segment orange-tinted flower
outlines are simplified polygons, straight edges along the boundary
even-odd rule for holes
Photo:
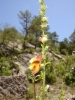
[[[41,28],[44,29],[49,25],[45,22],[41,24]]]
[[[40,54],[35,57],[40,61],[42,60],[42,55]]]
[[[48,40],[46,36],[42,37],[40,37],[39,40],[43,43],[44,43]]]
[[[33,74],[36,74],[40,69],[41,65],[42,55],[40,54],[38,55],[34,58],[31,59],[30,62],[31,63],[29,68],[33,71]]]

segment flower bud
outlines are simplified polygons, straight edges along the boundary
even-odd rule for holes
[[[42,4],[44,3],[44,0],[39,0],[39,3]]]
[[[45,11],[47,7],[48,6],[42,5],[41,6],[41,10]]]
[[[40,14],[42,16],[42,18],[45,14],[41,9]]]

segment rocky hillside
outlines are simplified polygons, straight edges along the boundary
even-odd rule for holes
[[[27,93],[28,89],[28,83],[27,79],[25,75],[18,75],[16,76],[1,76],[0,79],[0,100],[9,100],[6,98],[11,98],[9,99],[13,98],[14,100],[14,96],[16,98],[23,98],[26,93]]]
[[[3,77],[5,76],[2,77],[1,75],[0,80],[0,100],[3,100],[5,98],[11,98],[15,97],[19,99],[19,98],[23,98],[23,97],[26,93],[28,89],[28,85],[27,80],[25,74],[26,69],[28,69],[29,65],[29,63],[30,59],[37,55],[38,53],[36,51],[36,49],[34,53],[20,53],[20,55],[18,56],[14,55],[13,60],[12,62],[19,67],[19,71],[17,74],[14,68],[13,71],[13,75],[11,76],[7,76]],[[59,93],[61,89],[61,87],[62,81],[58,80],[58,83],[57,83],[53,85],[49,85],[49,89],[48,94],[50,94],[47,99],[48,100],[58,100],[58,99],[60,95],[60,93]],[[74,90],[72,91],[73,88],[65,87],[64,90],[65,94],[63,96],[64,100],[75,100],[71,98],[75,97]],[[64,60],[64,58],[60,55],[57,54],[50,50],[49,51],[48,53],[47,51],[49,58],[50,56],[50,60],[54,57],[55,60],[58,64],[59,60],[60,59]],[[3,49],[9,57],[10,54],[11,52],[12,51],[8,52],[9,51],[9,47],[4,49]],[[16,49],[16,50],[20,52],[22,49],[22,45],[20,45],[14,49]],[[29,44],[27,48],[34,48],[34,46]],[[10,48],[11,50],[11,47],[9,44]],[[1,50],[3,47],[0,48]]]

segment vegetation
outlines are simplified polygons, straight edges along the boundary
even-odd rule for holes
[[[41,26],[40,28],[41,22],[41,16],[33,16],[33,18],[31,17],[31,13],[27,10],[24,12],[20,11],[18,15],[20,22],[23,28],[21,33],[14,27],[5,27],[4,29],[0,29],[0,76],[7,75],[5,76],[12,75],[12,69],[14,69],[15,67],[17,74],[19,70],[19,68],[16,64],[12,63],[14,62],[14,56],[19,57],[20,57],[21,54],[28,53],[34,54],[35,51],[39,52],[41,51],[41,43],[42,42],[38,41],[40,36],[42,36],[43,30],[41,32]],[[68,38],[64,38],[64,40],[59,42],[58,39],[59,37],[56,32],[49,32],[49,26],[48,26],[44,29],[44,33],[48,36],[48,41],[45,46],[43,46],[44,50],[46,45],[49,45],[49,50],[46,51],[50,53],[50,50],[52,53],[52,51],[57,54],[59,54],[63,57],[60,59],[55,59],[55,57],[53,53],[50,58],[47,54],[46,56],[48,57],[45,59],[43,59],[47,62],[45,63],[50,62],[45,66],[45,76],[46,84],[50,84],[52,85],[56,83],[59,79],[62,79],[62,83],[63,81],[66,86],[75,86],[75,55],[72,55],[72,53],[75,49],[75,29],[74,32],[69,36],[69,40]],[[25,73],[26,74],[31,87],[30,86],[30,90],[29,90],[26,98],[33,98],[32,86],[31,85],[33,82],[33,76],[31,72],[31,70],[27,69]],[[42,78],[41,73],[44,69],[40,68],[42,69],[34,76],[40,75],[41,77],[41,78],[36,81],[36,84],[41,84],[42,82]],[[18,49],[18,45],[22,44],[22,47],[19,51]],[[28,47],[27,45],[29,43],[31,44],[35,47]],[[64,100],[62,98],[62,93],[60,93],[60,100]],[[44,57],[45,53],[44,51],[44,55],[42,51],[42,53]],[[39,48],[38,50],[36,49]]]

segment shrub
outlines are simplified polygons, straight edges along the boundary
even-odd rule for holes
[[[60,61],[56,66],[56,75],[63,78],[65,82],[67,85],[71,85],[75,83],[75,74],[74,76],[72,72],[72,68],[74,65],[74,61],[75,57],[73,56],[69,56],[67,55],[65,59],[66,60],[60,60]]]
[[[12,74],[12,71],[11,73],[10,67],[8,63],[6,58],[5,57],[1,57],[0,62],[0,75],[2,76],[3,75],[7,75],[7,76]]]
[[[66,70],[65,65],[61,60],[59,63],[55,65],[56,71],[56,72],[57,77],[63,77],[63,76],[65,73],[67,69]]]
[[[64,78],[66,85],[74,85],[75,87],[75,74],[74,76],[71,70],[70,72],[66,73]]]
[[[6,51],[3,49],[4,50],[0,50],[0,56],[3,57],[1,56],[6,56]]]
[[[15,49],[11,48],[10,51],[11,56],[12,55],[16,55],[16,56],[20,54],[20,50],[19,52],[18,50],[14,48]]]
[[[55,66],[56,70],[56,75],[60,77],[63,77],[64,79],[65,75],[65,74],[70,73],[71,70],[74,65],[74,61],[75,57],[73,56],[69,56],[67,55],[65,59],[66,60],[60,60],[59,63],[58,62]]]
[[[54,71],[54,67],[53,69],[54,65],[53,67],[53,62],[52,62],[45,67],[47,67],[46,70],[46,82],[49,83],[54,84],[52,83],[56,82],[56,77]]]
[[[29,48],[29,53],[33,54],[34,52],[34,48]]]
[[[12,69],[16,69],[14,70],[18,73],[20,69],[19,70],[19,66],[13,62],[10,62],[10,67],[11,71]]]
[[[29,99],[33,98],[33,93],[34,95],[33,89],[33,85],[31,84],[29,84],[29,88],[25,98],[27,99],[25,100],[31,100]]]
[[[1,74],[0,72],[1,76],[8,76],[12,75],[12,71],[8,69],[4,70],[3,70]]]
[[[67,73],[65,76],[65,82],[68,86],[69,85],[72,83],[72,74],[71,73]]]
[[[23,51],[25,53],[29,53],[33,54],[34,52],[34,48],[28,48]]]
[[[25,72],[26,75],[29,82],[32,83],[33,82],[33,78],[32,73],[30,69],[27,69]]]

